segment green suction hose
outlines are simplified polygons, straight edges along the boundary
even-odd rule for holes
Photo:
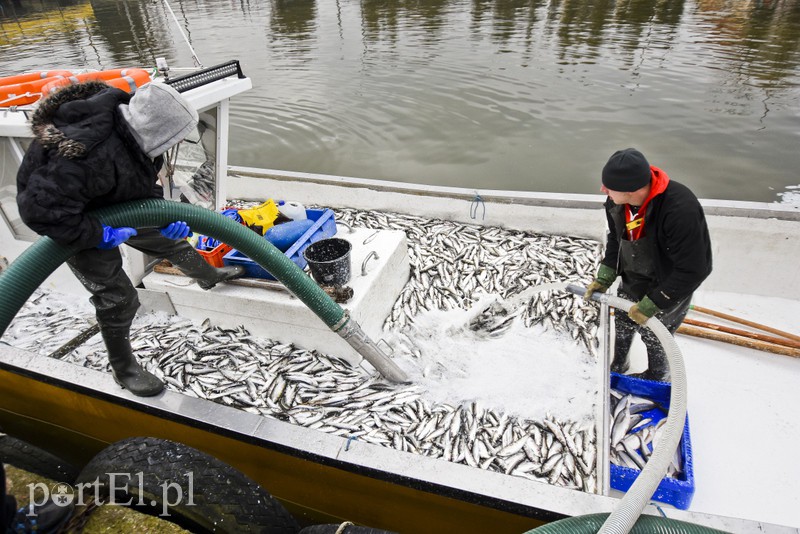
[[[218,213],[194,205],[159,199],[148,199],[119,204],[96,210],[90,215],[111,227],[160,228],[178,220],[187,222],[193,230],[213,237],[236,248],[267,270],[315,313],[329,327],[347,341],[387,379],[396,382],[407,381],[405,373],[383,354],[374,342],[367,337],[355,321],[294,263],[269,242],[248,228]],[[57,268],[76,253],[77,249],[63,246],[44,236],[38,240],[0,274],[0,337],[4,333],[11,321],[36,288]]]
[[[642,515],[637,520],[630,532],[634,534],[725,534],[725,531],[715,529],[686,522],[656,516]],[[543,525],[527,532],[526,534],[596,534],[601,528],[609,516],[608,512],[581,516],[571,517]]]

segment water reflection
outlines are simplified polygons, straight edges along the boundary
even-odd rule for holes
[[[104,68],[136,64],[151,66],[162,55],[174,65],[189,66],[192,58],[177,26],[207,65],[236,56],[254,81],[255,89],[234,103],[232,163],[392,179],[484,187],[489,176],[494,187],[594,192],[595,167],[617,146],[641,143],[640,148],[673,162],[668,169],[708,181],[696,189],[707,196],[766,198],[774,193],[759,190],[795,184],[792,140],[799,128],[795,108],[800,91],[800,0],[469,0],[269,0],[168,0],[178,20],[174,21],[163,3],[125,0],[0,0],[0,51],[3,73],[65,65]],[[738,176],[755,170],[770,185],[756,185]]]
[[[272,13],[270,19],[270,29],[276,37],[283,37],[294,40],[301,41],[312,37],[316,26],[317,9],[315,0],[271,0]]]
[[[800,43],[800,2],[780,1],[775,2],[753,2],[750,10],[740,15],[735,13],[727,14],[721,13],[715,21],[715,30],[733,51],[734,70],[745,76],[754,78],[770,86],[789,76],[797,76],[796,68],[798,64],[798,43]]]
[[[94,47],[101,68],[113,68],[117,65],[129,65],[134,64],[155,65],[156,51],[162,54],[170,49],[167,14],[160,3],[152,3],[132,2],[124,0],[91,0],[95,17],[87,27],[87,35],[98,45]],[[180,10],[181,3],[175,5]],[[100,48],[104,49],[105,53],[99,52]],[[177,10],[176,15],[180,16]]]
[[[470,17],[470,30],[474,38],[479,35],[487,22],[491,25],[491,38],[494,43],[501,46],[501,51],[507,50],[504,45],[520,40],[525,44],[525,51],[529,51],[532,40],[533,29],[537,20],[537,11],[547,2],[543,0],[473,0],[471,4]]]
[[[42,42],[57,33],[70,36],[79,32],[83,20],[92,17],[92,9],[86,0],[66,0],[59,2],[52,0],[44,0],[37,4],[13,0],[1,0],[0,5],[0,47],[10,47],[26,42]]]
[[[395,2],[388,2],[380,0],[361,0],[360,4],[364,39],[369,42],[382,41],[394,42],[398,40],[400,30],[417,29],[424,35],[420,44],[438,42],[441,38],[440,33],[445,24],[446,16],[455,2],[448,0],[430,0],[423,2],[412,0],[403,0]]]
[[[59,12],[73,6],[87,4],[86,0],[42,0],[36,3],[30,2],[24,2],[20,0],[5,0],[0,3],[0,17],[9,18],[19,20],[34,14],[54,12]]]
[[[644,53],[652,46],[667,50],[681,38],[676,29],[690,17],[697,17],[697,23],[685,29],[714,46],[715,59],[729,63],[716,67],[772,84],[787,77],[796,78],[800,37],[800,2],[788,0],[699,0],[695,3],[682,0],[640,0],[636,2],[617,2],[613,0],[471,0],[404,0],[393,2],[378,0],[361,0],[358,4],[364,41],[396,42],[400,31],[416,28],[428,35],[422,43],[437,43],[452,37],[443,34],[456,28],[465,11],[469,13],[471,37],[480,38],[489,22],[492,42],[510,46],[554,39],[562,62],[576,62],[597,59],[605,46]],[[65,46],[80,44],[107,50],[112,56],[102,60],[109,62],[151,62],[175,41],[167,12],[160,3],[143,3],[124,0],[42,0],[35,2],[0,0],[0,46],[13,46],[43,40],[53,31],[61,32]],[[274,43],[286,39],[295,43],[314,40],[319,34],[319,12],[316,0],[269,0],[269,37]],[[230,15],[233,10],[250,17],[253,10],[250,0],[207,2],[172,0],[182,28],[192,42],[192,18],[199,13],[215,18]],[[336,0],[336,9],[341,10],[340,3],[352,4],[344,0]]]

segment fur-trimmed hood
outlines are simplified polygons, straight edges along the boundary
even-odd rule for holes
[[[41,100],[31,119],[31,127],[36,139],[47,149],[57,149],[58,155],[71,159],[81,158],[96,144],[107,138],[114,126],[117,106],[130,101],[130,95],[99,81],[90,81],[64,87],[51,95]]]

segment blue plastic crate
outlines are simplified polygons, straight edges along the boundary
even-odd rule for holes
[[[679,443],[679,449],[683,466],[683,472],[677,478],[663,477],[651,499],[685,510],[690,506],[695,490],[695,483],[693,471],[693,461],[689,425],[689,419],[687,414],[683,434]],[[665,408],[669,408],[671,389],[672,384],[645,380],[611,372],[610,387],[624,394],[631,394],[653,400]],[[610,464],[610,487],[616,490],[626,492],[631,487],[641,471],[627,467]],[[654,420],[649,424],[657,424],[659,420],[666,417],[665,413],[659,410],[652,410],[642,414]]]
[[[316,210],[306,209],[307,218],[315,222],[284,254],[298,266],[302,269],[306,268],[307,263],[303,255],[304,250],[311,244],[317,241],[334,236],[337,231],[333,209]],[[223,257],[223,264],[228,265],[239,265],[245,268],[246,277],[253,278],[261,278],[275,280],[273,276],[256,262],[234,248]]]

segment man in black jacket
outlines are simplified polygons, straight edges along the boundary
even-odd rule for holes
[[[122,268],[122,261],[118,246],[124,242],[149,255],[168,259],[204,289],[210,289],[218,282],[244,275],[242,267],[214,268],[205,261],[185,239],[191,233],[186,223],[178,221],[162,229],[111,228],[87,214],[96,208],[132,200],[164,197],[157,177],[164,161],[163,153],[179,142],[197,126],[198,114],[175,90],[164,84],[150,83],[139,88],[133,96],[100,82],[87,82],[64,88],[42,100],[31,118],[35,137],[21,164],[17,178],[17,202],[22,219],[32,230],[79,251],[67,263],[90,293],[115,380],[136,395],[151,396],[163,391],[163,382],[140,366],[132,352],[129,337],[130,327],[139,304],[136,290]]]
[[[603,169],[601,191],[608,195],[605,207],[609,229],[606,250],[595,279],[587,288],[586,299],[595,291],[604,292],[621,276],[619,296],[636,302],[626,314],[619,312],[615,315],[616,341],[611,371],[625,373],[629,368],[629,352],[635,332],[639,331],[647,348],[648,370],[638,376],[649,380],[670,381],[670,374],[663,347],[649,328],[640,328],[653,315],[660,320],[671,333],[675,332],[687,314],[692,294],[712,271],[712,257],[710,239],[702,207],[696,197],[687,187],[670,179],[664,171],[649,164],[640,151],[630,148],[614,152]]]

